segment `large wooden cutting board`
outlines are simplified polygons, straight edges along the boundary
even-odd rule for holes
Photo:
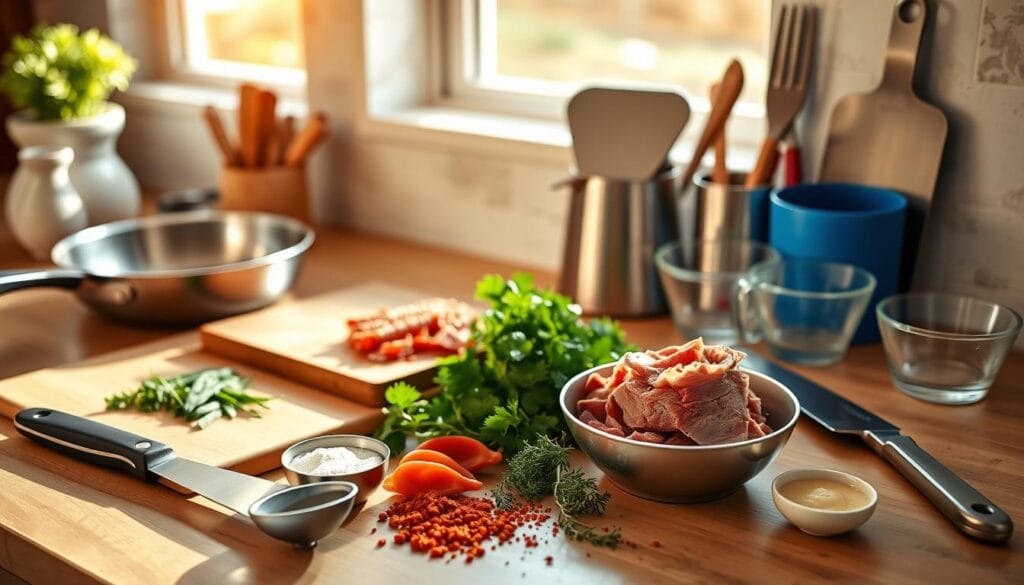
[[[0,381],[0,413],[9,418],[25,407],[47,407],[86,417],[169,445],[181,456],[208,464],[251,474],[259,474],[280,467],[280,453],[292,443],[318,435],[338,433],[369,434],[381,421],[381,410],[356,404],[221,357],[200,351],[198,336],[192,332],[64,366],[40,370]],[[193,430],[189,424],[166,413],[142,413],[130,410],[105,411],[104,396],[138,387],[139,381],[151,375],[169,376],[203,368],[229,366],[250,379],[252,392],[273,396],[261,418],[241,416],[232,420],[222,419],[201,431]]]
[[[206,324],[199,329],[205,350],[335,393],[365,405],[380,406],[385,404],[384,391],[391,383],[401,380],[421,388],[431,387],[436,369],[436,354],[416,355],[407,360],[383,363],[372,362],[353,352],[347,345],[348,331],[345,319],[370,313],[384,307],[406,304],[432,296],[376,282],[340,290],[292,303],[281,304],[259,311]]]

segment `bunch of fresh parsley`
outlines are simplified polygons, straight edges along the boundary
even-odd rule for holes
[[[535,288],[530,274],[518,274],[507,280],[497,275],[486,275],[477,285],[476,296],[492,306],[475,322],[469,350],[440,360],[437,381],[442,392],[428,400],[409,384],[397,383],[386,390],[386,419],[376,434],[397,452],[403,451],[407,435],[422,439],[442,435],[459,434],[477,438],[493,448],[502,450],[509,456],[521,450],[525,441],[538,436],[560,436],[566,428],[558,404],[559,391],[571,377],[593,366],[615,361],[632,348],[625,343],[624,334],[616,323],[608,319],[582,320],[580,307],[564,296]]]

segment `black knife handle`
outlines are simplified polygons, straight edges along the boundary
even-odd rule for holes
[[[42,408],[26,408],[17,413],[14,420],[15,427],[24,436],[57,451],[84,461],[125,471],[144,481],[152,481],[156,476],[148,471],[150,467],[175,456],[173,450],[164,444],[84,418],[59,411]]]
[[[868,443],[877,451],[920,491],[949,519],[962,531],[972,537],[989,542],[1004,542],[1012,536],[1013,523],[1009,515],[916,444],[911,438],[894,432],[869,432],[865,434]]]

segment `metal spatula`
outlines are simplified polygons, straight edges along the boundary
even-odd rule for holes
[[[920,236],[933,193],[947,133],[947,121],[942,111],[920,99],[913,90],[912,83],[919,43],[926,16],[925,0],[899,0],[894,9],[882,80],[874,90],[865,94],[847,96],[838,102],[832,114],[820,175],[821,182],[851,182],[890,188],[904,193],[908,198],[907,242],[914,245]],[[913,261],[913,249],[905,257],[906,262]]]
[[[684,97],[676,92],[595,87],[581,90],[568,103],[568,118],[576,160],[577,174],[627,180],[645,180],[655,175],[662,166],[670,149],[689,119],[690,109]]]

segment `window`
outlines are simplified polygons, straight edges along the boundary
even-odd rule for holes
[[[738,57],[745,69],[745,85],[737,115],[758,118],[762,117],[767,73],[766,57],[771,2],[758,0],[452,0],[445,3],[444,60],[441,97],[459,104],[560,118],[565,99],[585,83],[620,81],[676,85],[684,88],[696,112],[707,110],[706,95],[711,84],[720,78],[730,58]]]
[[[218,78],[234,83],[242,78],[280,87],[300,87],[306,80],[301,15],[301,0],[166,0],[170,47],[169,63],[171,76]]]

